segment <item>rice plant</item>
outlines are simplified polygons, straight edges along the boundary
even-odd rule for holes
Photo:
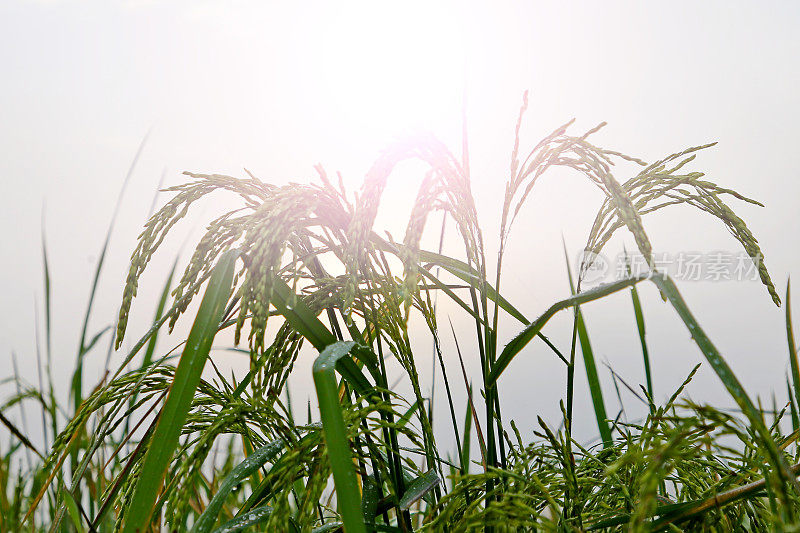
[[[656,267],[644,215],[681,203],[700,209],[723,223],[754,262],[771,300],[781,303],[756,239],[728,202],[759,203],[685,169],[707,145],[693,147],[651,163],[594,144],[599,127],[574,135],[569,121],[526,151],[519,144],[528,95],[520,110],[500,218],[499,250],[487,251],[472,189],[467,153],[458,157],[432,136],[418,136],[395,143],[378,156],[358,192],[349,191],[320,166],[311,183],[276,186],[251,175],[242,178],[186,172],[186,183],[165,189],[172,197],[146,222],[133,253],[112,344],[120,350],[142,274],[164,240],[198,200],[218,192],[236,195],[242,205],[210,221],[174,287],[169,274],[151,328],[115,361],[108,374],[91,389],[83,390],[82,359],[107,333],[82,334],[69,405],[58,404],[50,375],[36,386],[11,377],[16,392],[2,405],[2,422],[12,434],[0,457],[0,528],[4,531],[347,531],[576,531],[597,530],[786,531],[796,529],[800,488],[797,482],[800,386],[788,287],[785,301],[791,372],[786,407],[767,410],[754,403],[685,303],[674,281]],[[587,235],[585,261],[570,284],[573,293],[533,320],[527,319],[501,291],[503,261],[514,222],[539,181],[554,167],[567,167],[586,178],[606,196]],[[681,393],[694,374],[662,405],[655,402],[643,313],[636,287],[653,282],[687,328],[700,351],[739,408],[735,413],[688,401]],[[581,307],[620,291],[631,292],[648,386],[631,390],[649,407],[646,419],[634,422],[609,417]],[[530,342],[544,343],[563,363],[567,386],[562,402],[562,425],[522,428],[504,418],[498,380]],[[398,163],[417,158],[427,167],[402,240],[395,240],[374,226],[385,187]],[[585,290],[581,285],[591,261],[619,230],[630,232],[650,271]],[[451,419],[435,423],[447,425],[455,446],[434,436],[430,390],[419,376],[420,348],[432,339]],[[576,354],[586,366],[600,443],[592,447],[573,438]],[[239,379],[221,374],[208,356],[215,337],[229,329],[249,356],[249,371]],[[284,391],[299,357],[312,357],[316,404],[298,412]],[[424,228],[438,212],[450,223],[463,248],[447,254],[422,248]],[[39,450],[12,419],[11,409],[26,408],[21,420],[31,424],[30,405],[41,411],[47,449]],[[573,313],[572,343],[559,347],[545,335],[548,320],[562,310]],[[459,337],[437,309],[437,299],[449,299],[474,327],[474,337]],[[180,319],[193,324],[185,341],[172,351],[158,352],[156,340],[163,327],[171,331]],[[442,356],[441,337],[453,333],[461,368],[447,367]],[[412,390],[406,398],[398,393],[385,363],[395,360]],[[614,175],[618,161],[640,165],[641,171],[623,182]],[[474,384],[464,369],[463,357],[477,353],[481,371]],[[511,339],[498,338],[501,321],[511,321],[519,333]],[[456,406],[451,390],[467,390],[467,402]],[[408,327],[412,315],[426,327],[423,334]]]

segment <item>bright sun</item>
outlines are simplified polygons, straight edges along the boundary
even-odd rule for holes
[[[324,38],[325,81],[331,101],[354,127],[379,135],[393,135],[406,130],[426,129],[435,130],[451,127],[460,115],[465,75],[464,41],[456,10],[447,8],[447,4],[415,2],[390,3],[386,2],[347,2],[331,21]]]

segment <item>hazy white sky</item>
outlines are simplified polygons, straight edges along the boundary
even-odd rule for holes
[[[245,175],[242,167],[277,183],[313,180],[315,162],[341,172],[354,189],[380,149],[396,136],[418,129],[430,130],[457,151],[460,145],[462,95],[466,84],[474,187],[492,254],[517,111],[523,90],[529,89],[531,102],[522,143],[529,145],[573,116],[576,134],[604,120],[610,124],[594,138],[598,144],[652,161],[685,147],[716,140],[720,145],[699,156],[691,169],[707,172],[710,179],[761,200],[767,208],[736,205],[765,249],[766,261],[781,293],[790,274],[799,277],[800,177],[795,161],[799,119],[800,5],[793,2],[638,2],[334,3],[310,2],[8,1],[0,5],[0,245],[4,258],[0,283],[0,368],[9,376],[13,350],[26,380],[35,381],[34,301],[42,310],[41,219],[44,210],[53,282],[54,355],[57,378],[64,391],[74,359],[94,263],[127,168],[147,131],[150,135],[122,203],[91,323],[93,332],[114,321],[128,260],[163,173],[166,185],[182,182],[181,170]],[[570,173],[555,173],[537,187],[512,236],[503,288],[530,318],[568,293],[561,247],[562,233],[573,253],[582,247],[602,196],[590,184]],[[767,398],[773,387],[784,398],[787,351],[782,314],[756,282],[686,282],[678,284],[693,310],[748,389]],[[531,422],[531,412],[557,417],[564,372],[547,352],[536,347],[518,358],[502,385],[507,416]],[[664,399],[702,357],[673,313],[649,287],[642,290],[658,396]],[[596,354],[633,383],[644,382],[630,299],[622,295],[584,310]],[[655,248],[663,252],[739,250],[721,223],[683,208],[644,219]],[[153,310],[164,273],[191,225],[155,262],[134,305],[133,337],[141,333]],[[420,179],[412,165],[390,183],[391,210],[380,222],[399,236]],[[730,404],[709,368],[704,368],[690,392],[697,399]],[[305,402],[310,362],[299,363],[292,387]],[[566,314],[547,331],[563,346],[569,340]],[[223,206],[206,203],[192,223],[205,221]],[[582,380],[577,412],[589,413],[590,403]],[[96,379],[103,360],[95,354],[87,380]],[[609,412],[616,404],[610,380],[605,380]],[[592,415],[586,413],[582,435],[593,435]],[[611,256],[620,251],[626,238],[611,243]],[[468,323],[456,327],[469,336]],[[518,327],[509,323],[506,338]]]

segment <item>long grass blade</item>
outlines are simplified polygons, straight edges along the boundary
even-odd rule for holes
[[[233,470],[222,482],[211,500],[193,527],[192,532],[197,533],[206,533],[210,531],[216,521],[226,499],[234,488],[243,480],[255,472],[268,461],[272,460],[283,449],[283,443],[279,441],[274,441],[257,449],[237,466]]]
[[[144,530],[150,520],[154,505],[179,438],[214,338],[216,334],[230,293],[235,263],[238,256],[238,251],[228,251],[221,257],[213,272],[175,373],[173,382],[162,409],[150,444],[144,457],[140,475],[126,513],[122,531],[128,533]]]
[[[794,396],[795,404],[800,409],[800,363],[798,363],[798,348],[795,342],[792,322],[791,305],[790,281],[787,281],[786,297],[785,304],[785,317],[790,366],[794,388]]]
[[[651,398],[654,394],[650,360],[648,346],[646,340],[646,334],[644,318],[640,300],[636,286],[631,286],[631,294],[638,334],[641,346],[645,373],[647,391]]]
[[[509,342],[496,360],[488,379],[487,386],[495,384],[513,358],[534,338],[552,317],[559,311],[596,300],[614,293],[647,279],[646,275],[640,275],[601,285],[583,292],[554,304],[544,313]]]
[[[42,455],[24,434],[0,411],[0,421],[11,433],[15,437],[29,450],[36,454],[41,459],[45,458]]]
[[[405,494],[400,498],[399,507],[405,510],[409,509],[412,505],[421,499],[429,491],[440,484],[441,480],[434,469],[431,469],[414,480],[409,485]]]
[[[213,533],[237,533],[244,530],[267,521],[273,513],[272,507],[268,505],[264,505],[253,509],[224,523],[215,529]]]
[[[286,282],[275,276],[273,283],[273,290],[271,302],[292,326],[297,331],[305,337],[319,351],[324,350],[326,346],[336,342],[336,338],[301,299],[292,294],[292,290]]]
[[[770,461],[775,469],[783,484],[789,484],[793,486],[796,493],[800,495],[800,486],[786,460],[781,453],[767,428],[760,412],[752,402],[741,384],[727,363],[699,325],[681,296],[672,280],[666,275],[657,275],[650,278],[667,298],[691,333],[692,337],[734,400],[747,418],[760,439]]]
[[[800,428],[800,418],[798,415],[798,408],[793,391],[791,381],[787,375],[786,381],[788,397],[788,400],[793,431],[798,431]]]
[[[576,317],[575,325],[580,343],[594,411],[601,439],[606,448],[612,445],[612,437],[606,410],[601,386],[594,356],[580,306],[576,305],[575,310]],[[564,250],[568,277],[571,295],[575,296],[575,287],[565,243]]]
[[[472,393],[472,385],[467,376],[466,370],[456,334],[452,322],[450,322],[450,326],[453,336],[461,368],[467,396],[468,411],[471,413],[474,421],[481,453],[481,458],[484,471],[487,467],[486,456],[486,447],[481,426],[473,400]]]
[[[51,303],[52,293],[50,271],[46,240],[44,215],[42,218],[42,234],[41,239],[43,268],[44,300],[45,322],[45,345],[46,365],[45,367],[48,385],[50,428],[53,438],[55,438],[57,431],[57,416],[55,407],[56,403],[52,373],[52,331],[51,327],[52,313],[52,308]],[[46,448],[50,446],[47,429],[43,423],[43,431]]]
[[[353,463],[349,440],[343,417],[335,374],[336,362],[349,355],[355,343],[347,342],[338,342],[325,348],[315,361],[313,367],[313,375],[330,463],[336,488],[337,504],[347,533],[366,533],[363,517],[360,491]]]
[[[481,274],[468,264],[456,259],[440,254],[420,249],[419,254],[420,261],[438,266],[465,282],[473,286],[479,286],[482,282],[485,287],[487,297],[516,319],[523,323],[528,322],[522,313],[518,310],[482,278]],[[378,247],[399,256],[400,252],[398,243],[390,243],[377,236],[372,236]],[[433,275],[428,272],[431,276],[425,275],[430,279]]]
[[[469,473],[471,446],[471,434],[472,418],[473,416],[471,407],[469,402],[466,403],[466,411],[463,429],[461,457],[461,475],[468,475]],[[468,393],[471,397],[471,384],[468,388]]]

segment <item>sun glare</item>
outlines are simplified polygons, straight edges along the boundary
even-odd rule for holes
[[[425,129],[435,130],[448,129],[459,121],[465,75],[464,39],[455,9],[448,9],[445,4],[423,3],[353,2],[347,4],[333,17],[324,37],[325,82],[332,105],[352,127],[374,135],[395,135],[403,131]]]

